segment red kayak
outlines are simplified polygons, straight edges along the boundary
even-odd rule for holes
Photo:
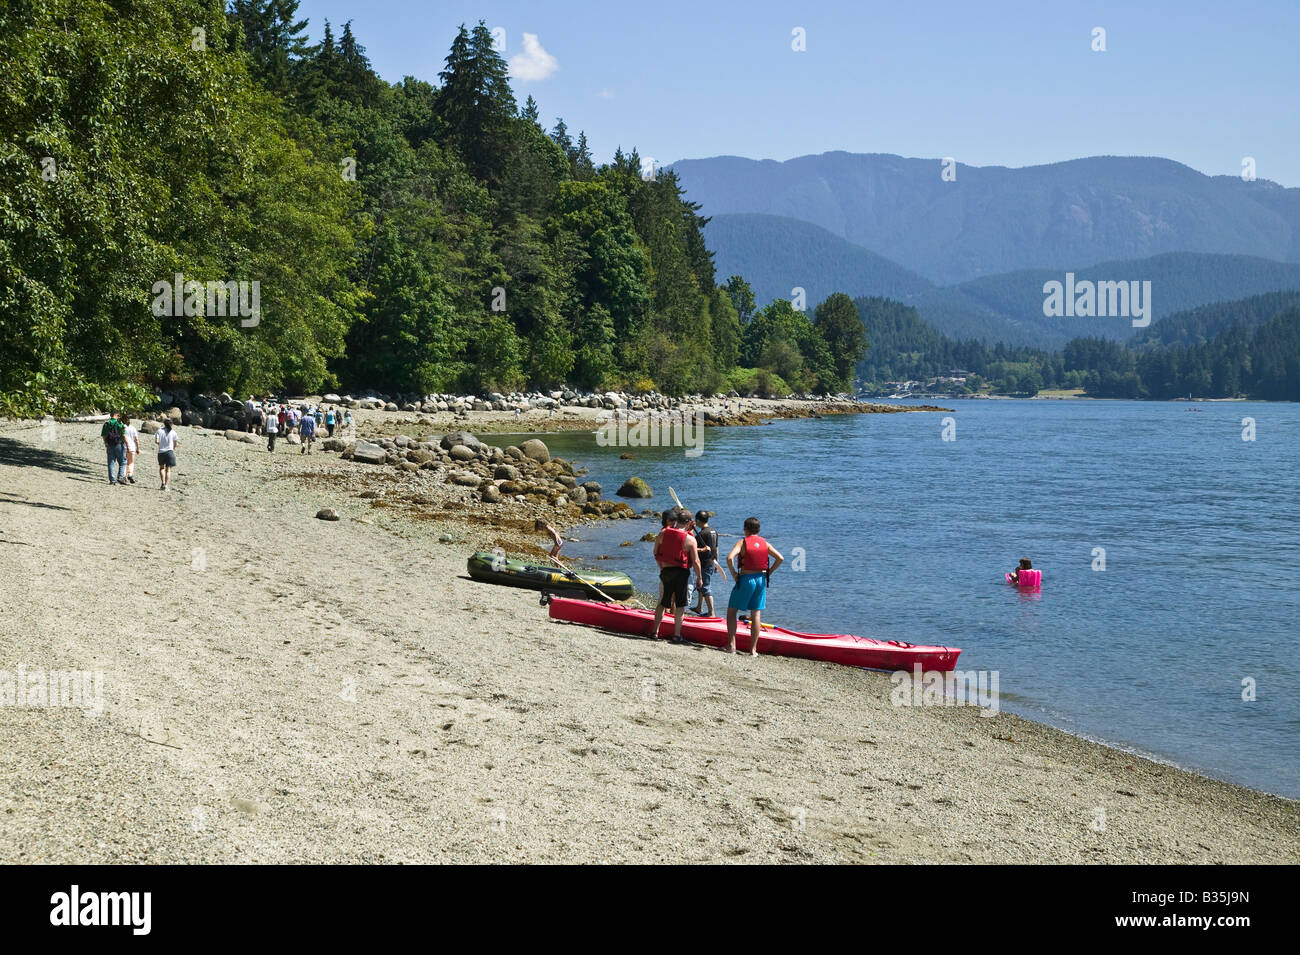
[[[764,624],[759,639],[759,653],[806,658],[859,667],[889,670],[912,670],[916,663],[928,671],[952,671],[961,652],[959,648],[917,645],[841,634],[802,633]],[[653,612],[623,606],[553,596],[549,602],[549,617],[624,633],[648,635],[653,622]],[[728,626],[724,618],[686,616],[681,634],[690,641],[717,647],[726,647]],[[750,647],[750,627],[741,621],[737,628],[737,650],[747,652]],[[666,614],[659,630],[660,637],[672,637],[674,623],[671,614]]]

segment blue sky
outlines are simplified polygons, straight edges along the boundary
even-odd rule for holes
[[[393,82],[408,74],[435,82],[458,24],[483,21],[505,30],[507,59],[524,54],[528,32],[555,63],[534,50],[517,68],[533,65],[533,78],[512,80],[518,100],[534,95],[547,128],[561,115],[574,133],[584,128],[598,162],[607,160],[619,144],[663,162],[725,154],[777,159],[835,150],[894,153],[927,158],[949,156],[973,165],[1025,166],[1095,155],[1159,155],[1209,174],[1240,174],[1243,157],[1255,158],[1258,177],[1300,187],[1300,108],[1295,45],[1300,36],[1299,0],[1144,2],[973,2],[926,0],[799,3],[764,0],[684,3],[586,2],[449,2],[438,0],[302,0],[298,15],[310,19],[309,35],[318,40],[326,17],[337,27],[348,19],[380,75]],[[1092,51],[1093,28],[1105,28],[1107,51]],[[792,29],[805,30],[807,51],[792,51]]]

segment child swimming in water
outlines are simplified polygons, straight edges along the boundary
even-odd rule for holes
[[[1019,572],[1022,570],[1033,570],[1031,562],[1028,558],[1022,558],[1019,562],[1019,566],[1009,574],[1011,583],[1018,583],[1019,579]]]

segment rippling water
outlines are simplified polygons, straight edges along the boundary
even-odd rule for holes
[[[807,570],[778,572],[765,619],[786,626],[964,647],[961,669],[999,670],[1003,708],[1103,741],[1264,790],[1300,797],[1300,668],[1294,656],[1300,621],[1300,405],[1255,403],[1204,404],[1042,401],[954,401],[956,441],[942,441],[943,414],[866,415],[707,431],[703,455],[688,459],[680,449],[633,449],[636,461],[619,461],[620,448],[599,448],[589,433],[548,436],[552,452],[584,463],[609,495],[632,473],[644,477],[655,490],[654,509],[668,505],[671,484],[689,508],[716,510],[715,527],[736,536],[746,515],[759,516],[765,536],[790,559],[794,548],[804,548]],[[566,546],[565,555],[630,574],[642,590],[655,590],[656,569],[646,544],[621,547],[658,523],[619,522],[576,532],[586,539]],[[1002,577],[1024,555],[1044,572],[1042,595],[1018,594]],[[1245,417],[1255,420],[1256,441],[1242,441]],[[1257,700],[1243,702],[1243,681],[1253,681]],[[1105,571],[1094,570],[1096,548],[1105,548]]]

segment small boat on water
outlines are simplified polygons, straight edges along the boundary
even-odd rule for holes
[[[918,645],[842,634],[804,633],[764,624],[760,633],[758,647],[761,654],[799,657],[852,666],[889,670],[911,670],[918,663],[924,671],[951,671],[955,667],[961,648]],[[653,623],[653,611],[552,596],[549,600],[549,616],[554,619],[578,623],[623,633],[648,635]],[[682,635],[686,640],[715,647],[726,647],[727,623],[722,617],[688,617],[683,620]],[[739,622],[737,630],[737,651],[748,651],[752,642],[749,623]],[[672,637],[674,624],[672,616],[666,613],[659,629],[659,637]]]
[[[489,552],[476,552],[467,560],[467,569],[470,577],[479,581],[534,590],[569,591],[580,592],[600,600],[600,591],[613,600],[628,599],[634,595],[634,588],[629,576],[619,573],[583,573],[571,575],[557,567],[527,563]]]

